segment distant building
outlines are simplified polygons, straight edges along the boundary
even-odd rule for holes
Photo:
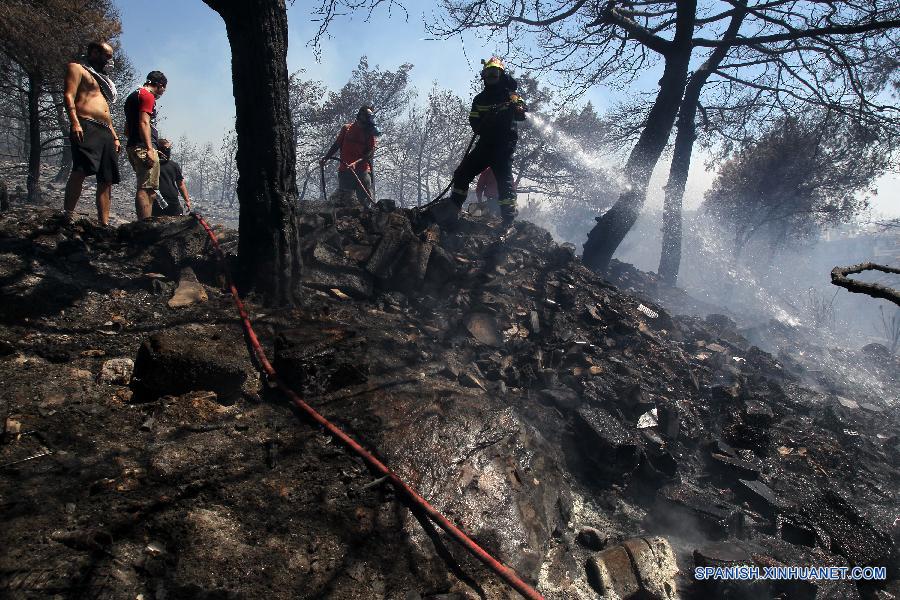
[[[881,225],[876,223],[858,223],[841,225],[830,229],[823,234],[820,240],[820,250],[826,250],[827,256],[837,264],[847,265],[859,262],[869,261],[889,265],[900,265],[900,228],[885,228]]]

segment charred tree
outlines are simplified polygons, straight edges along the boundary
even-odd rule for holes
[[[729,51],[728,45],[717,46],[708,58],[691,76],[687,84],[678,115],[677,130],[669,176],[665,189],[663,216],[662,245],[658,274],[665,283],[674,286],[677,281],[681,258],[683,215],[682,210],[683,198],[691,162],[693,146],[696,136],[696,116],[703,88],[710,76],[719,66]],[[741,10],[733,14],[727,31],[723,37],[723,42],[729,42],[735,39],[747,10]],[[746,0],[737,4],[746,9]]]
[[[29,149],[26,184],[28,202],[37,203],[41,197],[40,175],[41,167],[41,156],[42,146],[41,141],[40,102],[43,80],[41,74],[37,71],[29,71],[28,76],[28,86],[27,95],[28,111]]]
[[[625,173],[628,186],[611,209],[597,219],[597,223],[589,233],[583,249],[583,260],[590,267],[601,270],[605,270],[615,251],[637,219],[646,197],[646,190],[653,170],[667,142],[680,106],[688,75],[688,70],[692,49],[691,43],[696,17],[696,0],[690,0],[677,3],[676,28],[672,42],[660,41],[661,53],[666,60],[660,87],[641,134],[626,163]]]
[[[285,0],[203,0],[224,19],[232,53],[232,70],[236,115],[239,221],[239,283],[244,290],[257,292],[268,305],[291,305],[299,298],[301,265],[294,135],[289,106],[287,56],[288,34]]]
[[[55,93],[53,99],[55,105],[56,123],[59,129],[59,133],[62,144],[59,168],[53,179],[54,183],[62,183],[66,181],[71,171],[73,160],[71,145],[68,138],[68,126],[62,96]]]
[[[512,45],[520,66],[561,75],[573,97],[608,79],[621,84],[635,82],[657,56],[666,62],[654,103],[646,110],[623,110],[621,132],[626,136],[641,131],[623,173],[628,186],[615,205],[598,219],[584,247],[584,262],[602,271],[640,212],[651,173],[679,112],[692,50],[728,48],[730,61],[713,70],[714,91],[705,93],[719,98],[711,103],[717,112],[730,111],[728,117],[706,133],[720,136],[729,143],[749,138],[750,131],[770,122],[773,114],[801,115],[811,107],[826,108],[846,117],[855,115],[869,127],[898,129],[897,108],[878,101],[890,62],[883,59],[896,49],[893,31],[900,27],[900,5],[891,0],[874,0],[863,4],[840,0],[795,3],[786,11],[782,3],[759,0],[719,2],[590,2],[550,3],[491,0],[441,0],[448,16],[429,28],[446,39],[469,30],[482,30],[488,38],[503,30],[510,41],[533,35],[529,42]],[[675,174],[669,188],[667,257],[661,257],[671,280],[677,274],[679,249],[681,169],[686,172],[696,129],[689,125],[683,128]],[[739,13],[743,15],[739,31],[726,40],[726,31]],[[696,107],[683,111],[684,123]]]
[[[848,275],[870,270],[893,274],[900,274],[900,269],[868,262],[846,267],[835,267],[831,273],[831,284],[847,289],[851,292],[865,294],[871,297],[887,300],[900,306],[900,291],[877,283],[869,283],[850,279]]]

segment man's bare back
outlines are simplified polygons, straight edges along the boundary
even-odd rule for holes
[[[89,118],[111,126],[111,120],[109,106],[94,76],[84,68],[80,63],[68,63],[66,79],[66,90],[70,90],[70,84],[74,89],[74,105],[77,116]]]

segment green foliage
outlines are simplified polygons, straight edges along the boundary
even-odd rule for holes
[[[890,166],[890,142],[879,131],[864,127],[850,119],[826,115],[782,118],[757,138],[748,143],[723,165],[701,208],[734,233],[734,252],[738,255],[753,238],[765,235],[775,245],[790,244],[816,234],[824,228],[847,222],[867,207],[874,181]]]
[[[5,0],[0,5],[0,50],[29,74],[59,73],[65,63],[76,59],[90,41],[114,41],[120,33],[121,25],[117,10],[111,0],[82,0],[76,3],[69,0]]]

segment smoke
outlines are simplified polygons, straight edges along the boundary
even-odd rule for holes
[[[662,303],[675,313],[705,316],[714,312],[721,312],[732,318],[748,341],[779,358],[801,365],[806,385],[827,394],[851,387],[861,391],[875,402],[897,402],[897,374],[887,376],[875,365],[878,360],[858,351],[873,342],[890,349],[890,320],[897,310],[892,304],[849,292],[830,284],[830,272],[833,267],[867,261],[876,257],[883,242],[877,235],[855,232],[845,236],[835,235],[793,247],[776,246],[771,239],[760,238],[735,258],[730,233],[700,214],[687,212],[685,219],[682,261],[678,284],[697,303],[679,302],[677,294]],[[615,257],[645,271],[655,272],[659,261],[661,213],[647,211],[639,220],[620,247]],[[899,281],[884,281],[885,285],[896,285]]]
[[[697,212],[685,214],[682,264],[678,284],[691,297],[680,303],[677,294],[669,296],[668,308],[677,314],[692,314],[703,317],[713,313],[723,313],[732,318],[750,343],[793,363],[805,372],[805,384],[824,393],[837,393],[850,386],[875,400],[898,402],[895,376],[886,376],[859,349],[875,342],[892,349],[892,334],[900,317],[894,305],[845,291],[829,284],[832,267],[874,260],[885,242],[873,234],[847,232],[787,246],[780,240],[763,235],[736,252],[733,234],[708,217]],[[573,166],[591,172],[624,190],[626,184],[620,166],[608,152],[586,151],[579,141],[555,127],[547,116],[531,113],[528,117],[533,130]],[[657,211],[644,213],[618,249],[616,258],[649,272],[656,272],[661,250],[661,214]],[[593,223],[578,211],[547,202],[548,210],[567,211],[541,223],[557,233],[568,232],[559,239],[580,247]],[[548,216],[537,213],[527,218],[544,219]],[[896,286],[900,281],[885,283]]]
[[[876,235],[856,232],[825,236],[786,247],[783,240],[761,236],[736,252],[733,233],[701,213],[685,213],[682,263],[678,284],[690,297],[679,302],[677,293],[659,301],[676,314],[691,314],[703,317],[722,312],[733,319],[749,342],[805,370],[805,384],[826,394],[836,394],[850,386],[875,400],[900,403],[896,390],[897,376],[886,377],[859,349],[876,342],[891,350],[891,320],[897,309],[889,303],[850,293],[829,284],[831,268],[876,259],[885,242]],[[532,128],[572,164],[625,188],[620,169],[608,153],[586,151],[577,140],[558,129],[544,115],[530,114]],[[659,211],[645,211],[618,249],[615,257],[644,271],[656,272],[660,258],[662,217]],[[543,211],[533,211],[525,217],[553,231],[558,239],[580,247],[593,223],[583,212],[548,199],[542,205]]]
[[[557,240],[570,242],[579,249],[594,222],[593,217],[604,211],[627,186],[621,166],[613,155],[590,141],[600,134],[595,131],[582,132],[590,139],[584,143],[575,137],[578,133],[567,132],[566,128],[556,124],[546,115],[530,112],[527,116],[528,132],[533,135],[528,147],[519,149],[520,153],[539,152],[545,162],[537,188],[545,187],[543,192],[528,191],[527,200],[519,205],[520,216],[550,231]],[[526,173],[523,181],[530,183]],[[540,143],[534,143],[535,136]]]

